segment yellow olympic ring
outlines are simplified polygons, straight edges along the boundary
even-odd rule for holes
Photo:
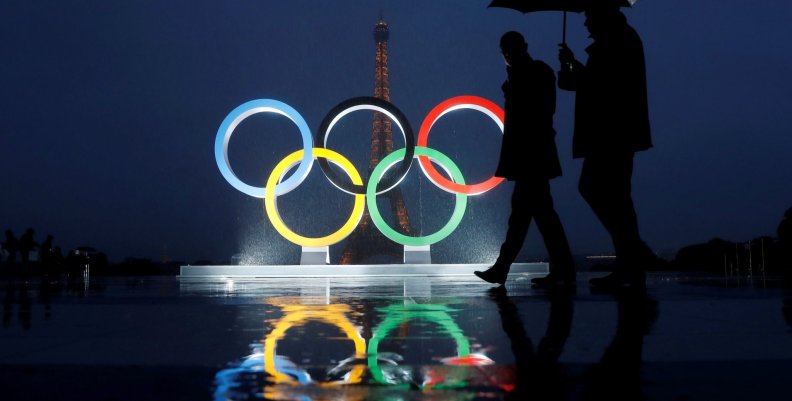
[[[352,213],[346,223],[337,231],[324,237],[317,238],[300,236],[287,227],[280,217],[277,207],[275,187],[290,169],[301,161],[304,150],[298,150],[288,156],[278,163],[268,178],[265,190],[264,203],[266,212],[274,228],[285,238],[295,244],[307,247],[319,247],[332,245],[339,242],[349,235],[358,225],[364,213],[365,199],[365,194],[356,194]],[[356,185],[362,185],[362,178],[352,163],[341,154],[325,148],[313,148],[313,158],[325,158],[340,167],[352,181]]]
[[[272,376],[275,383],[296,383],[289,375],[277,371],[275,363],[275,355],[277,341],[284,338],[286,331],[292,327],[301,325],[311,321],[321,321],[337,327],[354,343],[356,357],[363,357],[366,352],[366,344],[358,329],[349,321],[345,315],[349,310],[347,305],[336,305],[311,306],[303,305],[288,305],[283,307],[284,317],[277,322],[274,328],[266,337],[264,343],[264,353],[265,371]],[[357,364],[349,373],[343,381],[317,383],[321,386],[335,386],[345,384],[355,384],[360,382],[366,369],[365,364]]]

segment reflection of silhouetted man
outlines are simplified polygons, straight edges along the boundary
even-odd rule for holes
[[[515,182],[511,203],[512,209],[505,241],[502,245],[498,259],[489,270],[474,273],[487,282],[503,284],[526,236],[531,220],[535,219],[548,251],[551,264],[551,274],[546,277],[534,280],[534,284],[541,287],[562,283],[574,283],[574,267],[567,239],[559,218],[554,208],[550,190],[549,180],[561,175],[561,169],[557,154],[553,124],[553,115],[555,111],[555,75],[547,64],[529,57],[527,45],[522,35],[513,31],[503,35],[500,42],[501,51],[507,66],[507,80],[502,86],[505,99],[505,120],[503,140],[499,162],[495,175]]]
[[[591,369],[584,394],[584,399],[596,401],[603,400],[644,400],[642,389],[641,376],[643,341],[658,317],[658,308],[657,301],[648,296],[642,289],[622,289],[616,294],[618,317],[616,333],[612,341],[606,349],[600,361]]]
[[[15,293],[16,287],[16,282],[13,280],[7,280],[5,287],[4,299],[3,320],[3,327],[9,327],[11,323],[13,316]]]
[[[574,310],[573,291],[554,292],[550,294],[550,313],[547,330],[535,350],[531,341],[526,332],[516,304],[508,297],[502,286],[489,291],[490,298],[497,304],[503,330],[509,338],[517,369],[516,385],[512,394],[508,395],[505,399],[524,400],[528,399],[547,400],[560,400],[567,399],[564,389],[568,387],[564,382],[563,370],[558,361],[571,331]]]
[[[30,283],[27,281],[17,282],[13,280],[8,280],[5,287],[3,315],[3,327],[10,327],[14,313],[14,307],[15,303],[19,303],[18,312],[18,320],[23,328],[26,330],[30,328],[32,324],[32,301],[29,292]]]
[[[652,147],[649,124],[644,55],[641,40],[617,6],[607,2],[601,2],[585,11],[585,25],[594,41],[586,50],[589,56],[585,66],[576,60],[572,52],[563,44],[559,54],[563,70],[559,74],[559,87],[576,92],[573,157],[584,159],[579,185],[580,192],[611,236],[617,257],[615,272],[603,278],[592,279],[590,284],[613,287],[628,284],[645,285],[644,265],[657,260],[639,234],[637,218],[631,194],[631,181],[634,153]]]

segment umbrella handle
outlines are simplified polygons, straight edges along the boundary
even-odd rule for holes
[[[565,46],[566,44],[566,32],[567,16],[567,12],[565,9],[563,12],[563,19],[562,38],[562,42]]]

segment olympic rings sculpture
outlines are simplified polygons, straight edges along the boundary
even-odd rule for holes
[[[397,243],[407,246],[431,245],[444,239],[456,229],[464,215],[468,196],[486,193],[505,179],[494,176],[480,183],[466,184],[461,172],[451,159],[439,151],[428,147],[428,137],[433,125],[449,112],[462,109],[476,110],[490,117],[503,133],[504,111],[490,100],[475,96],[459,96],[448,99],[434,107],[422,122],[416,145],[409,121],[394,104],[378,98],[365,96],[348,99],[335,106],[324,118],[314,140],[304,118],[291,106],[274,99],[257,99],[246,102],[232,110],[225,118],[217,131],[214,150],[216,162],[224,178],[236,189],[252,197],[263,198],[267,216],[278,233],[291,242],[306,247],[319,247],[332,245],[343,240],[357,227],[363,215],[366,202],[374,225],[387,237]],[[285,116],[298,127],[304,148],[294,152],[280,161],[269,175],[264,187],[258,187],[245,183],[237,177],[231,167],[228,155],[230,138],[237,126],[247,118],[258,113],[272,113]],[[429,180],[438,187],[456,196],[455,208],[449,221],[437,232],[421,237],[406,236],[389,227],[377,208],[376,196],[386,193],[397,186],[408,173],[414,158],[418,158],[420,167]],[[292,191],[303,182],[310,172],[315,158],[328,181],[339,189],[354,196],[354,206],[349,218],[337,231],[322,237],[304,237],[289,229],[280,217],[277,206],[277,197]],[[332,130],[343,117],[360,109],[381,112],[394,122],[403,136],[405,147],[394,151],[382,159],[372,172],[369,182],[364,184],[358,171],[347,158],[327,148],[327,140]],[[347,175],[349,181],[340,179],[328,163],[336,164]],[[447,178],[437,171],[432,162],[440,166],[451,179]],[[393,173],[385,177],[385,173],[398,164]],[[296,166],[296,170],[287,178],[288,173]]]

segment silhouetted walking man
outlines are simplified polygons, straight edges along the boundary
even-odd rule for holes
[[[561,222],[554,208],[550,190],[549,180],[562,174],[554,138],[553,117],[556,99],[555,76],[552,69],[545,63],[531,58],[527,51],[528,46],[521,34],[511,31],[502,36],[500,46],[507,68],[507,79],[502,86],[505,99],[505,118],[504,133],[499,162],[495,175],[514,181],[508,230],[498,258],[493,266],[483,272],[474,272],[477,276],[490,283],[504,284],[510,268],[522,246],[531,221],[535,219],[548,251],[551,264],[551,273],[546,277],[533,279],[534,286],[545,287],[561,284],[575,284],[575,270],[568,242]]]
[[[631,194],[631,183],[634,153],[652,148],[649,123],[644,54],[641,40],[617,6],[607,2],[600,2],[585,11],[585,25],[594,41],[586,50],[588,58],[585,66],[575,59],[572,51],[563,44],[559,52],[562,70],[559,74],[559,88],[576,92],[573,158],[584,158],[579,185],[580,192],[611,236],[617,258],[614,272],[606,277],[591,279],[592,285],[612,288],[627,285],[645,285],[644,267],[657,259],[639,235],[637,218]]]

